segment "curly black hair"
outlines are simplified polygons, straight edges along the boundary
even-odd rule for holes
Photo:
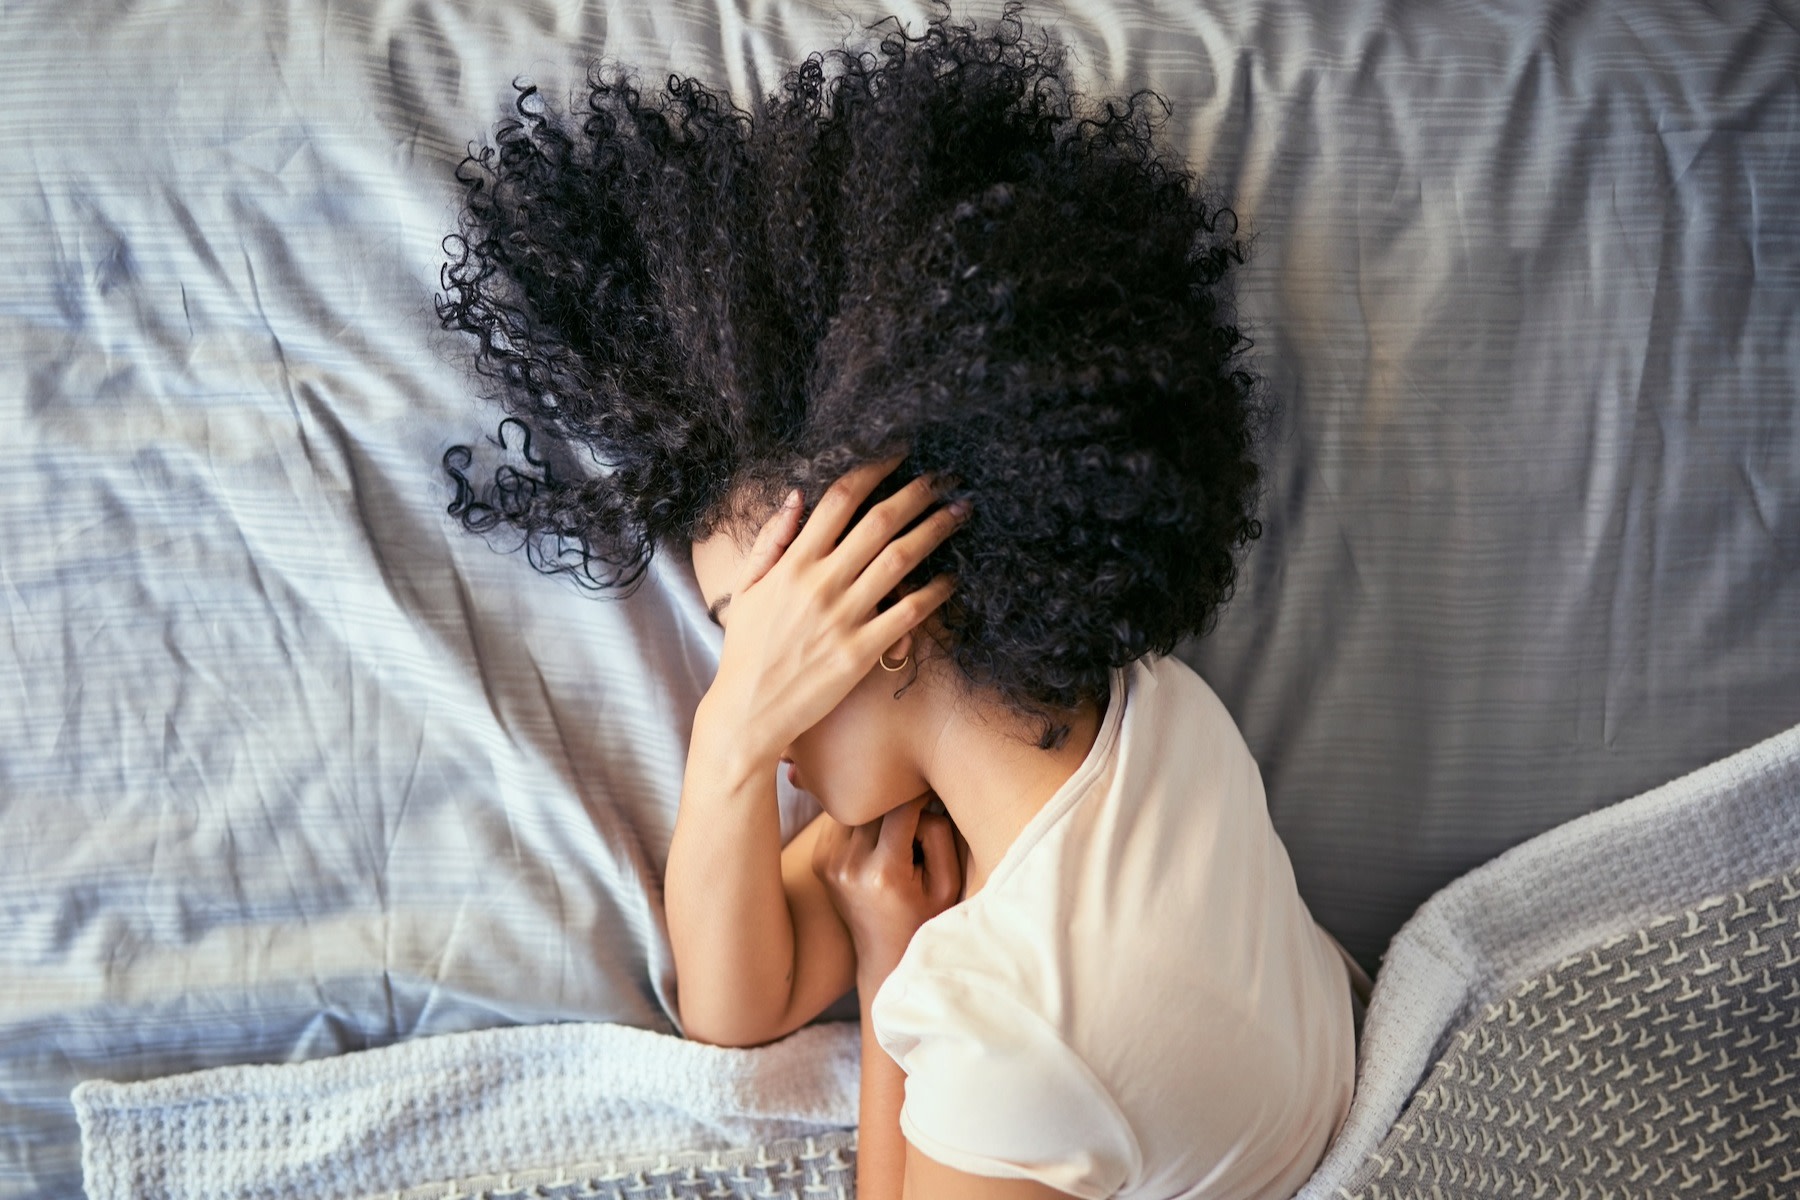
[[[475,366],[514,425],[522,427],[529,471],[503,465],[484,489],[469,484],[470,447],[453,446],[442,460],[457,489],[448,512],[477,533],[503,522],[523,532],[532,565],[600,589],[630,590],[658,548],[753,525],[793,486],[811,503],[846,469],[899,452],[907,457],[870,503],[924,472],[954,477],[974,514],[909,580],[953,572],[959,587],[941,612],[943,648],[965,676],[1041,724],[1040,746],[1060,745],[1077,702],[1105,697],[1109,670],[1209,631],[1234,585],[1239,551],[1259,535],[1257,446],[1270,411],[1234,320],[1226,276],[1246,256],[1235,216],[1159,149],[1149,90],[1090,103],[1062,78],[1063,45],[1025,39],[1016,0],[990,25],[956,25],[943,7],[915,37],[895,17],[875,49],[813,52],[749,113],[695,79],[669,74],[664,94],[645,99],[627,68],[590,67],[584,115],[559,116],[521,82],[512,115],[456,168],[466,204],[446,250],[437,314],[444,327],[476,335]]]

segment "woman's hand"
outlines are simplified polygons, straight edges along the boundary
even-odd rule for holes
[[[813,867],[851,933],[856,952],[858,989],[870,997],[897,963],[921,924],[956,904],[963,887],[963,875],[949,816],[925,810],[934,797],[927,793],[864,825],[850,827],[829,819],[814,848]]]
[[[718,617],[726,630],[718,671],[695,722],[721,731],[751,763],[772,765],[789,743],[829,713],[874,666],[886,647],[910,632],[949,597],[954,584],[943,574],[878,613],[877,604],[959,525],[967,510],[947,505],[901,536],[899,532],[937,501],[938,489],[923,475],[874,507],[839,541],[850,518],[876,486],[902,460],[897,457],[853,469],[827,490],[803,528],[797,491],[764,525]]]

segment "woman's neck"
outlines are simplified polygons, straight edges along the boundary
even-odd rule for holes
[[[1018,737],[1018,718],[992,705],[976,712],[972,720],[965,710],[943,722],[923,773],[970,849],[965,876],[964,898],[979,891],[1022,830],[1081,765],[1094,745],[1104,713],[1099,705],[1085,701],[1070,717],[1070,733],[1060,747],[1046,751]]]

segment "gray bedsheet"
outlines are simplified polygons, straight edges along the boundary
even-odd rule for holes
[[[220,3],[70,4],[8,3],[0,20],[0,414],[0,679],[0,1197],[76,1194],[79,1168],[68,1089],[81,1078],[139,1079],[220,1064],[304,1059],[456,1030],[575,1017],[670,1030],[671,969],[658,892],[689,719],[717,650],[689,574],[666,561],[630,601],[596,601],[452,529],[436,464],[445,446],[492,430],[455,340],[435,331],[438,243],[456,217],[455,161],[502,113],[518,74],[564,96],[594,55],[725,82],[746,102],[792,60],[890,12],[919,25],[922,4]],[[1285,405],[1259,542],[1218,631],[1185,652],[1231,708],[1264,770],[1273,814],[1312,910],[1368,967],[1417,903],[1453,876],[1534,834],[1800,722],[1800,18],[1792,4],[1345,3],[1117,1],[1036,4],[1029,15],[1060,27],[1094,90],[1158,89],[1172,101],[1167,137],[1230,194],[1258,241],[1240,293],[1262,368]],[[810,802],[784,791],[789,829]]]

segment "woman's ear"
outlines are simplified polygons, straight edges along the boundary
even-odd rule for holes
[[[882,664],[890,670],[900,669],[891,665],[908,662],[914,650],[916,639],[915,633],[909,631],[898,638],[885,649],[882,655]]]

